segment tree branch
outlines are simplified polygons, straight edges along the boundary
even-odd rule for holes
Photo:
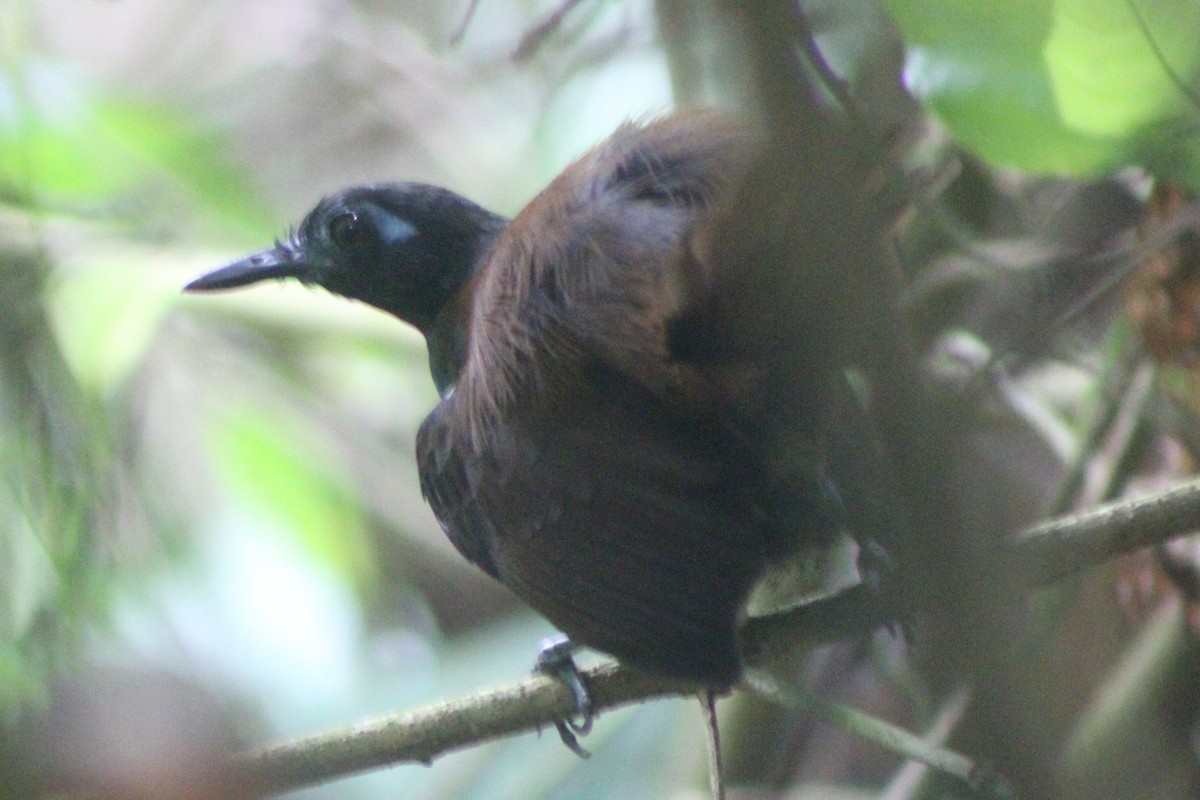
[[[510,685],[318,735],[266,747],[236,758],[233,767],[238,784],[257,796],[282,792],[385,766],[408,762],[428,764],[443,754],[502,737],[547,727],[574,712],[573,695],[559,679],[537,675]],[[1012,538],[1006,549],[1030,588],[1044,586],[1128,552],[1200,529],[1200,481],[1193,481],[1151,496],[1105,505],[1084,513],[1068,515],[1026,529]],[[748,620],[740,632],[748,666],[761,666],[798,647],[861,635],[891,620],[871,594],[856,586],[782,612]],[[610,662],[581,671],[600,711],[663,697],[690,695],[698,689],[694,684],[650,675]]]
[[[1064,516],[1027,528],[1016,536],[1010,546],[1020,571],[1031,587],[1048,585],[1109,560],[1113,557],[1182,535],[1200,531],[1200,480],[1194,480],[1155,494],[1131,500],[1103,505],[1087,511]]]
[[[234,783],[255,797],[278,793],[381,767],[408,762],[430,764],[437,756],[506,736],[549,727],[576,712],[573,696],[562,680],[535,674],[525,680],[466,697],[430,705],[345,728],[262,748],[238,758],[234,764]],[[653,676],[608,662],[581,671],[599,711],[663,697],[695,693],[697,685]]]

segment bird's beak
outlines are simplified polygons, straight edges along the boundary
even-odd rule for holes
[[[301,277],[307,265],[297,252],[283,242],[272,248],[239,260],[201,276],[186,285],[183,291],[214,291],[234,288],[273,278]]]

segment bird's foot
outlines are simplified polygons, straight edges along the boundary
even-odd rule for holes
[[[901,637],[911,645],[913,639],[910,610],[900,583],[895,561],[881,542],[875,538],[864,537],[858,541],[859,549],[857,565],[862,583],[872,601],[871,616],[882,620],[891,634]]]
[[[864,537],[858,540],[859,548],[857,565],[863,584],[874,594],[883,595],[892,579],[892,574],[895,569],[895,563],[891,556],[881,542],[874,538]]]
[[[536,661],[535,672],[556,677],[564,683],[573,694],[579,721],[574,718],[561,719],[555,722],[556,728],[564,745],[581,758],[588,758],[591,754],[580,745],[578,739],[588,734],[591,730],[595,715],[594,702],[572,655],[579,647],[567,637],[562,636],[544,640]]]

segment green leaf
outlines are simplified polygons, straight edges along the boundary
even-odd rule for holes
[[[48,308],[59,347],[77,380],[101,396],[107,396],[119,388],[144,356],[168,310],[179,302],[179,285],[173,277],[186,272],[162,269],[150,270],[147,265],[151,258],[160,267],[170,258],[166,252],[150,252],[130,247],[106,256],[92,256],[86,264],[68,266],[53,283],[48,298]]]
[[[0,723],[7,724],[17,719],[21,711],[28,708],[32,701],[44,701],[45,687],[45,674],[35,666],[18,645],[0,639]]]
[[[353,501],[341,489],[333,471],[337,455],[309,440],[302,426],[289,424],[286,414],[270,413],[230,400],[215,424],[214,434],[206,439],[212,443],[217,471],[231,499],[259,516],[279,520],[313,558],[360,584],[373,578],[373,560],[364,522]]]
[[[144,172],[159,170],[181,180],[194,196],[219,216],[224,223],[252,235],[274,231],[274,223],[250,188],[225,157],[228,148],[219,138],[190,124],[179,114],[159,106],[122,99],[106,99],[97,107],[95,120],[97,128],[110,152],[123,153],[131,165],[142,165]]]
[[[1083,133],[1101,136],[1125,136],[1174,113],[1186,112],[1187,95],[1174,83],[1171,74],[1192,75],[1200,52],[1196,32],[1200,27],[1200,5],[1193,0],[1143,0],[1138,7],[1129,0],[1059,0],[1055,4],[1052,26],[1044,46],[1045,62],[1063,125]]]
[[[1200,27],[1200,5],[1193,0],[1140,0],[1134,7],[1129,0],[1023,0],[1002,4],[977,0],[886,0],[908,46],[907,78],[913,91],[927,101],[960,142],[993,164],[1036,172],[1090,175],[1132,164],[1143,164],[1200,187],[1200,146],[1188,132],[1200,115],[1193,102],[1200,42],[1193,32]]]
[[[212,212],[246,231],[268,230],[269,220],[245,183],[223,158],[224,149],[217,137],[187,123],[179,112],[158,104],[96,93],[81,79],[52,62],[29,59],[0,76],[0,193],[25,204],[96,202],[111,204],[114,198],[145,191],[157,184],[180,183]]]

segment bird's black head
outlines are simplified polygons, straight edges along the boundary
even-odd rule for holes
[[[442,310],[478,269],[507,221],[448,190],[415,182],[354,187],[323,199],[291,234],[269,249],[234,262],[197,279],[184,288],[188,291],[207,291],[239,287],[270,278],[294,278],[370,304],[409,322],[428,336]]]

